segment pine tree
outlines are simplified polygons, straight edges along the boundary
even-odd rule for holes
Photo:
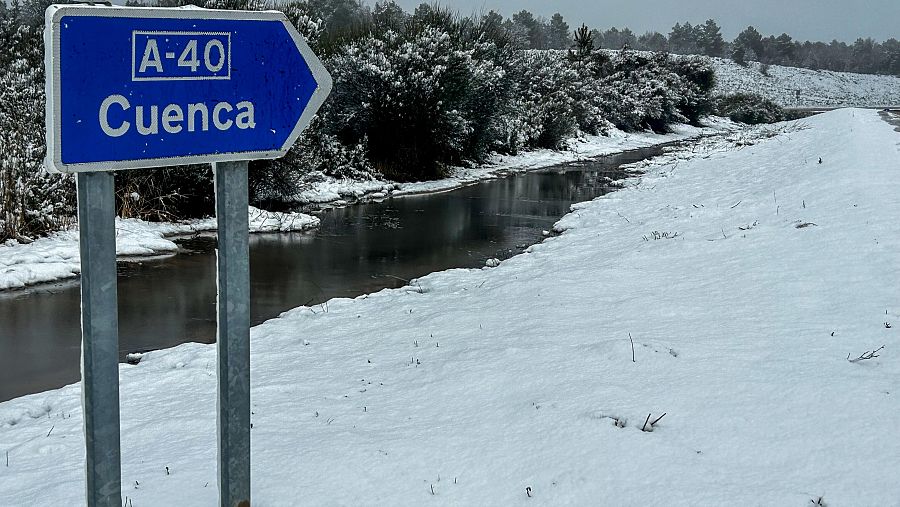
[[[575,30],[574,37],[574,43],[568,54],[571,61],[580,62],[585,62],[590,58],[594,51],[594,35],[592,31],[588,29],[584,24],[579,28]]]
[[[548,40],[549,38],[548,47],[551,49],[568,49],[572,44],[569,32],[569,26],[564,20],[562,14],[556,13],[550,18]]]
[[[725,43],[722,37],[720,28],[714,20],[708,19],[702,27],[698,27],[700,35],[698,42],[699,47],[704,55],[717,57],[723,55]]]
[[[545,20],[536,19],[532,13],[524,9],[513,15],[512,19],[513,23],[519,25],[524,28],[528,38],[528,47],[531,49],[547,49],[547,30]]]
[[[731,58],[733,61],[739,65],[744,66],[746,65],[746,50],[744,46],[735,44],[732,49]]]
[[[734,46],[743,48],[746,60],[753,61],[764,55],[764,49],[761,35],[753,26],[749,26],[737,36],[734,42]]]
[[[636,48],[638,49],[650,51],[661,52],[668,51],[669,44],[665,35],[655,31],[650,31],[638,37]]]

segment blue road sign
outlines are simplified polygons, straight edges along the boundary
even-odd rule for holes
[[[323,103],[332,86],[331,76],[281,11],[226,11],[189,8],[178,9],[65,5],[47,9],[47,85],[47,166],[51,171],[66,172],[100,171],[182,164],[277,158],[284,155]]]

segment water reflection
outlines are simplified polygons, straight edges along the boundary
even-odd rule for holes
[[[561,166],[495,180],[436,195],[406,197],[324,211],[320,229],[311,233],[271,234],[251,236],[251,314],[254,325],[299,305],[319,303],[334,297],[351,297],[385,288],[403,286],[407,280],[446,268],[482,266],[489,257],[505,258],[540,240],[544,231],[567,212],[571,203],[588,200],[612,190],[607,184],[616,166],[660,153],[657,148],[605,158],[578,166]],[[188,341],[211,343],[215,340],[215,238],[203,236],[179,241],[182,251],[176,256],[139,262],[120,262],[118,266],[120,333],[120,346],[123,358],[126,353],[168,347]],[[78,381],[80,354],[80,297],[77,282],[70,282],[0,295],[0,401]]]

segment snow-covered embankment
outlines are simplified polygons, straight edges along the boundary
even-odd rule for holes
[[[754,93],[759,94],[784,107],[804,108],[817,107],[845,107],[849,106],[872,107],[900,106],[900,77],[896,76],[850,73],[771,65],[763,73],[763,68],[758,62],[750,62],[744,67],[730,60],[721,58],[708,58],[716,72],[717,82],[715,92],[724,94],[743,93]]]
[[[446,271],[424,277],[409,287],[292,311],[253,329],[253,501],[261,505],[518,505],[803,505],[822,496],[827,505],[892,505],[900,495],[895,475],[900,454],[898,397],[900,393],[900,264],[899,135],[872,111],[844,110],[809,118],[806,127],[740,146],[715,140],[646,165],[647,174],[623,190],[575,207],[556,227],[562,233],[491,269]],[[215,347],[190,344],[147,354],[138,366],[122,365],[123,492],[137,505],[213,505],[216,500]],[[70,505],[83,501],[81,410],[77,385],[0,404],[0,454],[9,450],[9,466],[0,468],[0,491],[16,505]],[[848,362],[882,345],[886,346],[871,360]],[[650,431],[642,431],[645,419],[666,413]]]
[[[5,245],[0,243],[0,290],[18,288],[75,277],[80,271],[78,230],[74,228],[25,244],[12,241]],[[170,222],[157,223],[134,219],[116,218],[116,248],[118,256],[149,256],[173,254],[179,249],[171,237],[217,230],[215,218],[174,223]],[[291,212],[286,213],[265,211],[251,206],[248,210],[250,232],[286,232],[307,230],[318,226],[319,218],[307,214]]]
[[[336,179],[323,176],[314,184],[295,198],[299,204],[331,203],[340,207],[352,201],[445,191],[510,173],[575,161],[714,134],[738,130],[738,125],[721,118],[708,118],[702,128],[685,125],[675,125],[671,134],[656,134],[649,132],[628,133],[613,129],[607,136],[589,136],[570,140],[568,150],[537,150],[513,156],[496,156],[489,164],[471,168],[455,168],[447,178],[433,181],[404,183],[381,180]],[[0,290],[13,289],[76,277],[80,270],[77,230],[72,228],[24,245],[13,241],[0,245]],[[215,219],[205,219],[176,223],[157,223],[119,219],[117,223],[117,255],[122,256],[139,256],[170,255],[177,251],[177,246],[169,237],[215,230]],[[289,232],[318,228],[319,218],[306,214],[271,212],[250,207],[250,232]]]

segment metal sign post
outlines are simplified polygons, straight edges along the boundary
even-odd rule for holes
[[[106,172],[79,173],[76,180],[81,264],[84,275],[81,282],[82,314],[82,395],[86,456],[87,503],[92,506],[121,507],[120,440],[119,428],[118,331],[116,272],[114,175]]]
[[[214,164],[218,236],[218,382],[219,494],[221,506],[250,506],[250,442],[248,160],[280,158],[288,151],[329,94],[333,83],[326,70],[281,11],[262,12],[71,5],[52,5],[47,9],[45,35],[47,155],[45,166],[52,172],[77,173],[78,205],[82,267],[82,387],[86,447],[87,501],[88,506],[121,506],[117,301],[116,296],[114,176],[107,171],[203,163]]]
[[[235,506],[250,500],[250,354],[249,339],[250,317],[249,241],[248,234],[248,162],[227,162],[214,164],[214,171],[218,233],[217,270],[218,296],[217,326],[218,372],[218,439],[220,505]]]

